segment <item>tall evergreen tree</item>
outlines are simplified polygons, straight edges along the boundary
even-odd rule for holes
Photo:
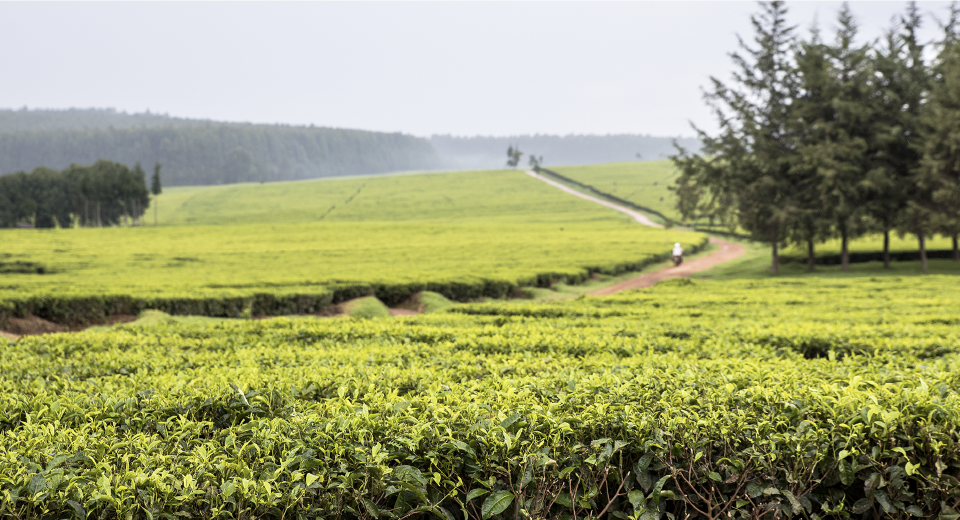
[[[899,226],[907,200],[908,191],[905,171],[910,168],[916,154],[910,148],[903,129],[903,100],[911,97],[912,88],[907,83],[903,58],[905,43],[895,27],[886,31],[881,45],[870,54],[874,76],[871,81],[873,88],[871,97],[874,116],[871,126],[870,155],[873,160],[864,180],[865,199],[863,206],[865,212],[873,222],[875,228],[883,233],[883,260],[885,269],[890,266],[890,233]]]
[[[158,197],[162,192],[162,187],[160,173],[162,166],[160,163],[156,163],[155,166],[151,184],[151,192],[154,196],[155,220],[155,228],[158,224]]]
[[[795,53],[797,87],[797,98],[791,106],[793,113],[794,134],[797,144],[798,159],[793,169],[797,187],[798,209],[797,220],[790,233],[790,242],[806,247],[808,268],[811,272],[815,267],[815,244],[829,236],[830,220],[825,217],[818,173],[821,160],[822,145],[826,139],[826,125],[834,119],[834,110],[831,102],[834,96],[834,71],[831,63],[828,46],[822,42],[818,26],[814,22],[809,40],[798,43]]]
[[[741,53],[730,54],[736,69],[731,87],[712,77],[712,91],[706,94],[707,101],[714,110],[720,126],[720,136],[712,137],[697,129],[698,134],[703,143],[701,154],[690,154],[681,148],[673,159],[681,173],[677,181],[678,208],[686,219],[705,212],[731,225],[738,224],[756,239],[770,243],[772,251],[771,271],[776,274],[779,268],[779,246],[799,213],[793,166],[797,159],[792,131],[790,104],[795,97],[794,69],[790,54],[794,39],[791,28],[786,21],[787,9],[780,0],[761,4],[761,13],[751,18],[755,33],[753,47],[740,40]]]
[[[958,18],[958,9],[955,3],[951,8],[949,20],[944,26],[944,37],[940,44],[940,51],[932,70],[931,87],[928,102],[924,104],[921,115],[924,132],[922,144],[923,156],[916,174],[918,182],[929,189],[930,206],[935,213],[935,226],[939,232],[952,237],[954,260],[960,260],[960,250],[957,243],[960,230],[960,43],[955,32]]]
[[[935,209],[932,203],[932,186],[927,182],[919,168],[921,155],[923,130],[920,115],[922,106],[929,87],[929,71],[924,59],[924,44],[920,42],[918,32],[922,22],[916,4],[911,2],[901,20],[901,27],[897,36],[900,42],[897,54],[892,56],[892,73],[896,79],[889,84],[893,97],[898,98],[899,107],[888,107],[892,112],[883,115],[888,124],[880,136],[885,148],[883,155],[893,173],[902,180],[900,186],[904,194],[905,202],[897,228],[901,234],[914,234],[918,238],[922,269],[927,270],[926,240],[935,230]]]
[[[813,152],[816,144],[823,140],[824,121],[831,118],[833,112],[829,103],[832,71],[827,47],[820,38],[820,30],[816,23],[811,27],[809,40],[799,42],[794,52],[796,65],[797,97],[791,105],[793,126],[792,133],[796,140],[797,158],[793,174],[795,180],[797,204],[797,220],[788,232],[789,241],[807,249],[807,268],[813,272],[816,265],[815,244],[827,237],[829,223],[824,219],[817,174],[817,162],[820,158]]]
[[[869,45],[856,46],[857,26],[848,4],[844,3],[839,13],[836,42],[828,51],[832,65],[831,84],[828,89],[830,115],[823,122],[823,139],[812,147],[813,154],[818,158],[817,173],[823,208],[841,242],[842,270],[849,270],[849,240],[862,233],[863,202],[866,174],[870,167],[869,145],[873,115],[870,86],[872,75],[868,57]]]

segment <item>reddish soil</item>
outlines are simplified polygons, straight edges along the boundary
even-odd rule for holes
[[[414,310],[402,308],[389,308],[390,315],[395,317],[398,316],[411,316],[420,314],[420,312]]]
[[[0,330],[0,336],[10,340],[16,340],[25,335],[39,335],[51,333],[70,332],[80,331],[90,326],[103,325],[111,325],[131,322],[136,320],[138,316],[132,315],[114,315],[110,317],[103,323],[92,324],[87,326],[77,327],[67,327],[41,318],[33,315],[29,315],[24,318],[10,318],[7,326],[4,330]]]
[[[18,335],[36,335],[50,333],[65,332],[69,330],[68,328],[47,320],[31,315],[24,318],[10,318],[6,328],[6,332]]]
[[[732,260],[742,255],[746,251],[743,246],[727,242],[718,238],[710,237],[710,243],[720,246],[720,250],[705,256],[691,260],[686,260],[679,266],[672,266],[624,280],[618,283],[593,292],[592,296],[604,296],[627,290],[647,288],[661,281],[673,278],[686,277],[696,272],[705,270],[724,262]]]

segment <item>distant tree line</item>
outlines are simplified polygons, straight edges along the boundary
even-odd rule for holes
[[[463,169],[494,169],[504,167],[503,151],[510,147],[533,151],[547,158],[554,165],[573,165],[665,159],[673,153],[672,138],[633,134],[613,134],[609,135],[524,135],[503,137],[434,135],[429,139],[439,155],[444,167]],[[695,138],[676,138],[678,142],[688,150],[699,151],[700,142]]]
[[[132,169],[122,164],[101,160],[90,166],[71,165],[62,172],[41,166],[28,173],[20,172],[0,177],[0,227],[15,227],[26,224],[39,228],[70,227],[75,225],[92,227],[109,226],[124,224],[133,225],[139,222],[150,202],[144,171],[138,162]],[[156,181],[159,190],[159,164],[156,169]]]
[[[324,128],[222,123],[110,113],[102,114],[98,111],[64,111],[60,118],[55,111],[32,112],[0,111],[0,174],[16,171],[29,171],[40,166],[64,168],[71,164],[90,164],[105,157],[126,164],[159,162],[165,165],[165,183],[172,186],[274,181],[440,168],[440,161],[432,145],[425,139],[403,134]],[[96,126],[123,120],[128,117],[144,126]],[[87,121],[92,128],[69,128]],[[160,126],[167,119],[169,126]]]
[[[772,272],[778,271],[778,247],[787,243],[806,246],[809,266],[813,269],[815,244],[833,238],[840,238],[843,270],[849,269],[849,240],[871,232],[884,234],[884,264],[889,266],[889,233],[917,236],[923,268],[927,268],[926,240],[933,235],[953,236],[954,258],[960,260],[956,237],[960,231],[960,43],[957,36],[958,8],[952,5],[940,40],[927,45],[917,38],[922,19],[913,3],[879,42],[857,44],[857,24],[846,3],[838,14],[838,29],[831,43],[824,40],[815,25],[806,39],[797,38],[785,20],[786,8],[779,1],[762,4],[762,13],[752,18],[756,33],[753,46],[741,42],[741,52],[731,54],[737,71],[730,86],[713,77],[705,97],[719,120],[720,133],[715,137],[698,130],[703,149],[694,154],[679,146],[674,160],[681,172],[676,185],[679,209],[685,219],[706,217],[746,232],[772,246]],[[933,45],[935,59],[925,61],[926,46]]]

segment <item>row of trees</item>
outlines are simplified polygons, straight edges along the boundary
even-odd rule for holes
[[[840,238],[843,269],[849,269],[848,241],[869,232],[884,234],[884,264],[889,265],[889,233],[912,234],[918,237],[923,269],[927,268],[926,239],[936,234],[953,237],[954,255],[960,261],[956,238],[960,228],[960,43],[957,36],[958,8],[952,5],[939,41],[924,44],[917,35],[922,19],[913,3],[879,42],[857,44],[857,24],[846,3],[837,17],[838,28],[832,42],[826,42],[815,25],[806,39],[797,38],[785,18],[787,11],[782,1],[761,4],[762,12],[751,19],[756,33],[753,46],[741,41],[741,51],[730,54],[736,68],[731,85],[714,78],[704,96],[718,119],[720,131],[715,137],[697,129],[703,147],[698,154],[682,149],[672,158],[682,173],[677,181],[678,207],[685,219],[706,218],[746,230],[753,238],[772,244],[772,272],[778,272],[778,246],[789,243],[805,246],[812,270],[815,244],[833,238]]]
[[[125,224],[137,226],[150,202],[150,193],[146,185],[145,172],[138,162],[132,169],[116,162],[101,160],[90,166],[71,165],[61,172],[41,166],[28,173],[20,172],[0,177],[0,227],[15,227],[25,225],[41,228],[84,226],[95,227]],[[160,165],[157,164],[154,171],[152,191],[156,194],[161,192],[160,175]]]

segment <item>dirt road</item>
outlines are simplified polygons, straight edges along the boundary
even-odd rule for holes
[[[720,250],[703,257],[692,260],[686,261],[679,267],[669,267],[653,272],[640,275],[596,291],[589,294],[596,296],[610,295],[620,291],[650,287],[660,281],[672,278],[685,277],[693,273],[705,270],[724,262],[732,260],[742,255],[746,251],[743,246],[727,242],[718,238],[710,237],[710,243],[721,246]],[[558,182],[551,180],[532,171],[526,171],[527,174],[573,195],[621,212],[633,217],[640,224],[662,229],[664,227],[652,221],[645,215],[602,199],[585,194]]]
[[[678,267],[672,266],[624,280],[618,283],[590,293],[594,296],[603,296],[626,290],[646,288],[666,279],[684,277],[697,272],[702,271],[724,262],[732,260],[742,255],[746,251],[744,246],[727,242],[718,238],[710,237],[710,243],[720,246],[720,250],[699,258],[685,261]]]
[[[654,222],[644,214],[629,209],[599,198],[588,195],[567,186],[561,183],[551,180],[532,171],[526,171],[526,174],[560,189],[570,194],[607,207],[626,214],[630,216],[639,223],[651,227],[662,229],[663,226]]]

